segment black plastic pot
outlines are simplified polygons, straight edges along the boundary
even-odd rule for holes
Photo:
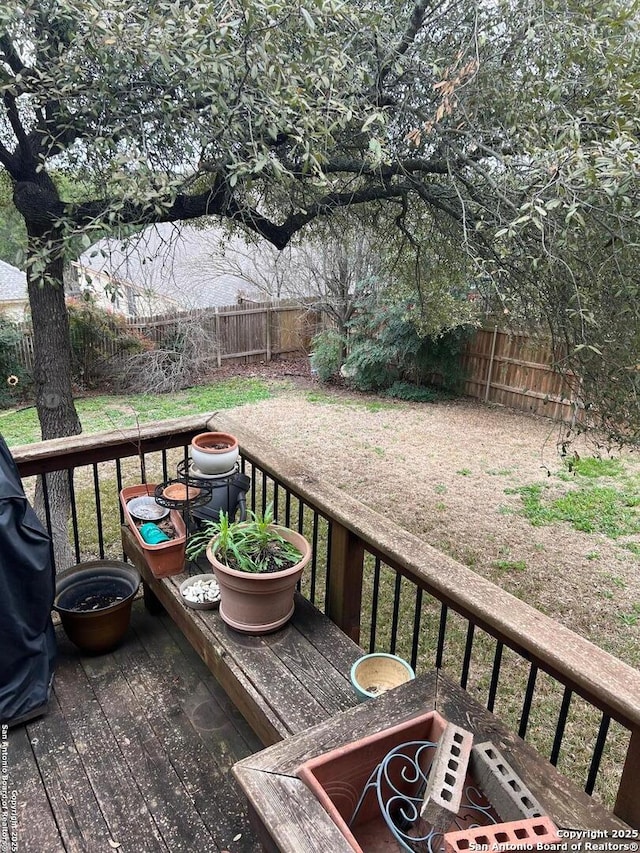
[[[60,615],[63,627],[70,640],[81,650],[96,653],[104,653],[112,650],[120,643],[129,627],[132,603],[140,582],[140,576],[137,570],[129,564],[115,560],[98,560],[78,564],[60,573],[56,578],[56,593],[53,607]]]

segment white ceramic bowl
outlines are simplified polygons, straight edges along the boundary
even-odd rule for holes
[[[148,496],[142,495],[128,501],[126,505],[130,515],[139,520],[146,521],[157,521],[165,517],[169,514],[169,509],[161,506],[155,502],[155,498],[151,495]]]
[[[191,444],[191,455],[193,464],[203,475],[213,475],[225,473],[233,468],[239,456],[239,449],[237,439],[232,435],[223,433],[207,432],[194,437]]]

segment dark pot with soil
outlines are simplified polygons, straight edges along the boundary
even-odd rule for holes
[[[81,650],[96,653],[104,653],[113,649],[120,643],[129,627],[132,603],[140,582],[140,576],[136,569],[127,563],[115,560],[98,560],[78,564],[60,573],[56,579],[56,594],[53,607],[59,613],[64,630],[71,641]]]

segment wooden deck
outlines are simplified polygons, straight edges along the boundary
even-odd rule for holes
[[[262,746],[219,685],[168,617],[149,616],[139,599],[134,604],[131,628],[123,645],[111,654],[92,657],[80,655],[58,626],[59,657],[51,706],[48,716],[8,732],[8,792],[16,791],[17,817],[17,846],[8,848],[23,853],[44,853],[118,851],[122,853],[148,853],[170,851],[243,853],[260,849],[248,822],[243,797],[229,770],[234,763]]]

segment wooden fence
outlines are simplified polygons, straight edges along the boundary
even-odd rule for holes
[[[577,414],[576,390],[579,384],[574,374],[554,367],[561,360],[548,340],[532,338],[523,333],[506,332],[494,327],[479,330],[469,342],[463,356],[462,363],[467,375],[464,390],[467,395],[483,400],[568,422],[574,420]]]
[[[179,335],[186,324],[196,321],[214,342],[218,366],[225,360],[247,361],[264,360],[269,361],[275,356],[309,353],[312,336],[321,328],[321,314],[310,305],[293,302],[280,301],[259,303],[248,302],[210,309],[134,318],[127,320],[127,326],[143,335],[157,345]],[[73,341],[78,351],[84,353],[83,361],[92,363],[92,350],[103,361],[120,361],[127,358],[130,353],[114,336],[105,334],[101,340],[79,338]],[[17,361],[29,372],[33,367],[33,344],[30,324],[20,324],[22,335],[15,348]]]
[[[196,318],[204,330],[210,333],[215,342],[218,364],[225,360],[268,360],[277,355],[305,354],[309,352],[312,337],[319,330],[321,321],[319,312],[310,305],[306,305],[298,301],[277,301],[260,303],[248,302],[222,307],[178,314],[138,318],[130,321],[129,325],[157,343],[177,332],[182,324]]]
[[[575,390],[579,384],[572,373],[554,368],[560,360],[549,342],[494,327],[477,330],[461,358],[467,376],[463,392],[472,397],[568,422],[573,421],[578,413]],[[178,334],[185,324],[196,320],[214,343],[218,367],[225,361],[270,361],[273,357],[309,353],[313,335],[322,328],[322,315],[312,306],[294,302],[279,301],[259,303],[249,302],[211,309],[130,319],[127,325],[158,344]],[[97,346],[95,341],[81,342],[85,365],[92,365],[92,348],[100,352],[100,360],[117,361],[126,358],[128,354],[112,337],[106,337]],[[16,348],[17,359],[29,371],[33,362],[31,330],[25,325],[22,337]]]

